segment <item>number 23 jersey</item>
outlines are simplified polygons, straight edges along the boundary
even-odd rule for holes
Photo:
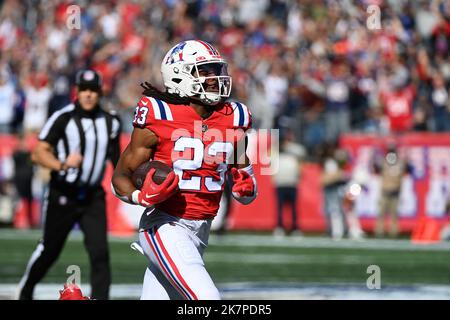
[[[133,127],[146,128],[152,131],[159,139],[152,159],[162,161],[171,166],[179,178],[179,191],[167,200],[154,206],[169,214],[186,219],[200,220],[213,218],[217,213],[229,165],[235,161],[234,153],[241,154],[245,151],[244,142],[245,133],[251,126],[251,114],[247,106],[238,102],[228,102],[218,108],[206,119],[202,119],[191,106],[170,104],[152,97],[143,96],[136,107],[133,123]]]

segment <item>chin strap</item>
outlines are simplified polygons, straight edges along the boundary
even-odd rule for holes
[[[218,104],[221,100],[220,96],[208,94],[207,93],[203,93],[201,94],[200,95],[200,100],[204,103],[208,105],[214,105]],[[214,98],[209,98],[212,96]]]

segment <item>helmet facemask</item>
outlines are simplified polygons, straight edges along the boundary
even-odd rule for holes
[[[224,62],[212,62],[208,61],[193,64],[191,72],[192,77],[192,93],[195,95],[192,97],[199,100],[203,103],[209,105],[216,105],[230,96],[232,83],[231,77],[228,75],[227,68],[227,64]]]

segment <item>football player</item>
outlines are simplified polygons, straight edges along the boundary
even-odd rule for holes
[[[257,195],[257,186],[252,167],[245,153],[246,145],[246,132],[251,126],[251,114],[244,104],[237,102],[226,102],[231,90],[232,80],[227,71],[227,64],[213,45],[199,40],[189,40],[178,44],[168,51],[160,65],[166,92],[161,92],[148,83],[142,85],[145,90],[135,110],[131,140],[121,156],[113,174],[112,187],[114,194],[124,201],[145,207],[139,226],[139,243],[150,262],[146,271],[141,299],[220,299],[219,293],[205,268],[202,256],[207,243],[212,220],[216,216],[227,172],[230,168],[233,180],[232,194],[240,203],[249,204]],[[131,180],[132,173],[143,163],[152,159],[162,161],[174,169],[159,186],[153,180],[154,168],[149,171],[140,190],[136,189]]]

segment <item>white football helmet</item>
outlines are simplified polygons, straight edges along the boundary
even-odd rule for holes
[[[232,81],[227,72],[227,64],[218,51],[211,44],[198,40],[188,40],[180,43],[169,50],[162,61],[161,70],[164,84],[169,93],[176,94],[182,97],[190,97],[200,100],[203,104],[214,105],[229,97],[231,92]]]

